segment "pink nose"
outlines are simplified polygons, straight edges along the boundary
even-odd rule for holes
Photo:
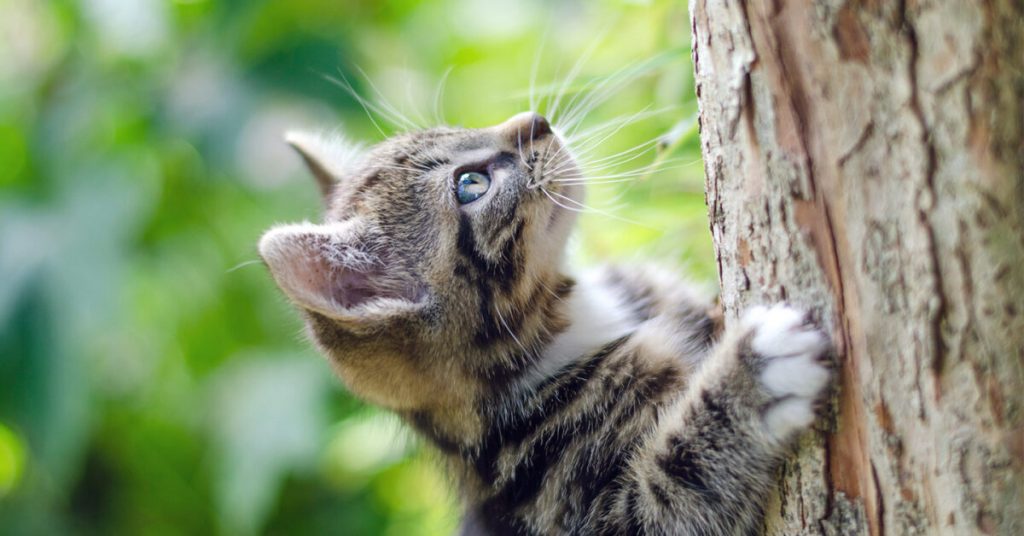
[[[535,112],[522,112],[512,117],[501,125],[502,131],[506,132],[509,137],[513,142],[522,143],[537,140],[551,133],[551,127],[547,120],[541,115]]]

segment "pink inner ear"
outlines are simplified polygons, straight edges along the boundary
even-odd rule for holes
[[[315,300],[350,309],[377,298],[386,297],[390,294],[384,290],[386,277],[382,269],[375,263],[362,258],[357,262],[346,262],[345,245],[334,244],[315,237],[304,242],[298,242],[308,248],[303,254],[295,256],[292,261],[299,284],[306,287],[306,292],[311,293]]]
[[[378,289],[374,289],[372,276],[366,273],[342,268],[331,275],[330,294],[334,302],[346,308],[352,308],[378,297],[383,297]]]
[[[267,233],[261,241],[260,250],[282,290],[300,305],[327,314],[349,315],[353,309],[378,299],[404,300],[412,304],[422,301],[426,294],[426,287],[410,278],[407,271],[398,268],[389,255],[371,254],[374,249],[365,237],[349,238],[344,229],[327,231],[321,226],[316,227],[305,225],[278,228]]]
[[[370,261],[363,256],[354,254],[346,255],[340,250],[327,251],[321,249],[307,267],[311,272],[306,280],[311,282],[314,291],[335,305],[348,309],[354,308],[376,299],[390,298],[416,302],[422,299],[424,292],[421,286],[402,282],[387,272],[381,258]],[[342,259],[358,256],[359,260],[347,264]],[[324,248],[324,244],[319,244],[320,248]],[[334,245],[328,247],[346,247]]]

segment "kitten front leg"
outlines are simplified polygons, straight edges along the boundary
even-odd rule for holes
[[[649,533],[708,535],[747,533],[762,515],[762,504],[773,482],[774,470],[785,454],[790,439],[814,421],[814,405],[829,382],[831,372],[821,361],[829,346],[824,334],[807,322],[805,314],[788,306],[758,307],[746,314],[739,328],[729,333],[694,379],[685,398],[659,420],[661,428],[636,461],[634,478],[620,497],[619,512],[630,518],[627,527]]]

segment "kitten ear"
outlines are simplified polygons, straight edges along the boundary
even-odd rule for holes
[[[367,239],[360,231],[358,223],[344,222],[319,225],[308,223],[278,226],[265,233],[259,244],[259,251],[277,283],[287,296],[301,307],[340,321],[356,324],[365,324],[420,310],[426,304],[426,287],[398,274],[389,273],[387,260],[372,252]]]
[[[329,196],[335,183],[339,181],[356,163],[363,155],[363,146],[347,139],[339,134],[321,134],[302,131],[288,131],[285,135],[285,141],[299,153],[307,167],[316,179],[322,194],[326,200]]]

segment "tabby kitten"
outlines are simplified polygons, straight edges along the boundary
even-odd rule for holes
[[[831,378],[821,359],[828,347],[825,336],[800,311],[781,305],[753,310],[722,334],[712,305],[671,274],[645,267],[606,268],[577,277],[565,273],[564,248],[585,191],[571,152],[540,114],[522,113],[499,125],[485,129],[438,128],[394,136],[355,159],[344,141],[298,134],[288,137],[317,178],[328,204],[324,222],[277,226],[263,236],[258,247],[276,282],[305,316],[311,336],[353,394],[398,414],[442,453],[458,478],[464,509],[463,534],[734,534],[755,528],[775,470],[794,435],[812,423],[814,405]]]

